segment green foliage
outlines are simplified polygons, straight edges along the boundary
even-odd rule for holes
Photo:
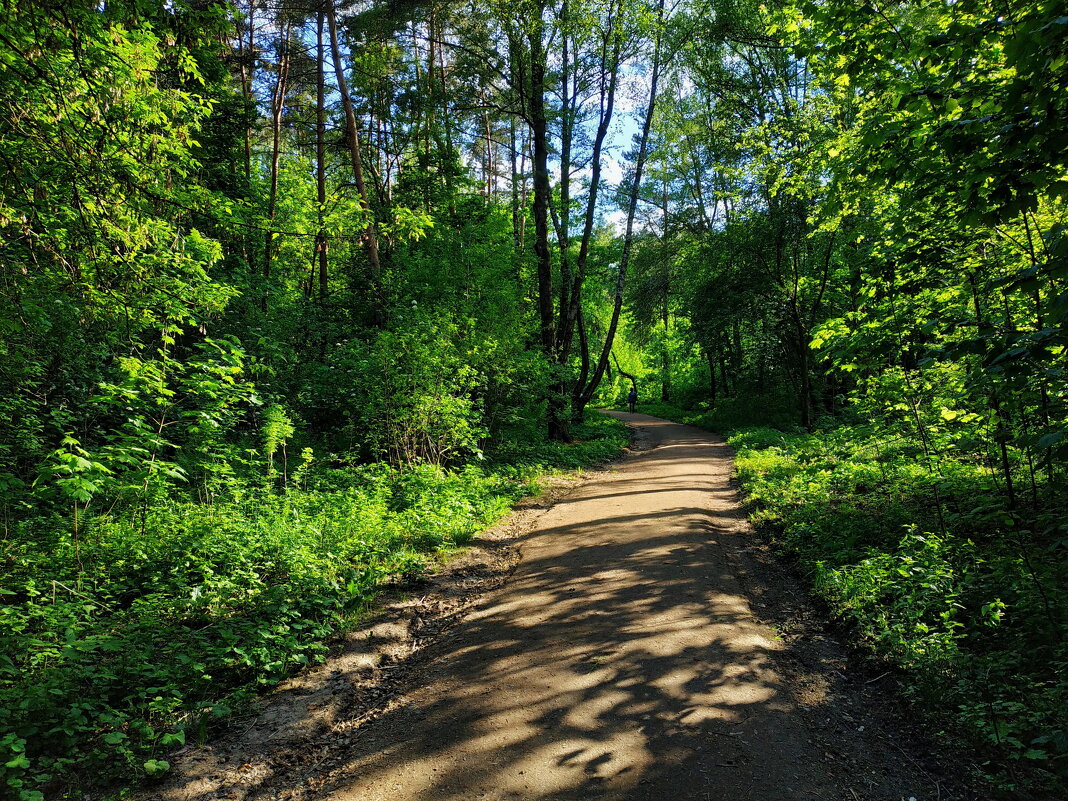
[[[547,468],[559,470],[574,470],[590,464],[596,464],[615,458],[630,439],[628,430],[621,422],[599,415],[592,415],[583,423],[572,427],[573,443],[551,442],[530,442],[512,441],[499,444],[490,453],[492,463],[517,476],[529,477]]]
[[[964,608],[958,599],[967,565],[974,561],[972,543],[949,543],[939,535],[910,532],[893,550],[873,554],[857,563],[832,568],[818,561],[814,567],[814,587],[846,617],[856,623],[860,635],[878,650],[893,654],[895,662],[906,669],[919,667],[930,670],[960,662],[957,630],[965,625],[958,620]]]
[[[310,451],[285,492],[262,484],[262,460],[251,462],[247,480],[231,482],[228,493],[209,504],[158,495],[147,507],[85,516],[78,536],[59,517],[30,519],[13,528],[4,546],[0,651],[0,780],[27,796],[79,774],[106,777],[161,774],[169,768],[162,754],[292,671],[324,657],[327,639],[384,586],[419,576],[506,511],[513,500],[536,488],[536,476],[551,468],[574,468],[615,456],[626,439],[622,424],[600,417],[581,429],[588,442],[512,448],[507,460],[449,470],[425,463],[397,472],[384,465],[314,467]],[[278,436],[292,434],[281,411],[267,414]],[[84,461],[72,439],[62,452]]]
[[[458,326],[442,326],[416,318],[413,325],[402,324],[399,331],[382,332],[359,367],[362,375],[374,382],[364,383],[365,399],[361,404],[360,425],[370,432],[374,446],[394,464],[411,465],[423,462],[438,465],[470,455],[481,456],[479,445],[489,432],[482,425],[482,412],[475,398],[480,382],[479,373],[462,349],[463,336]]]
[[[66,496],[76,502],[87,503],[100,491],[105,477],[112,472],[104,464],[91,460],[91,455],[81,447],[79,441],[68,434],[63,439],[60,448],[53,452],[45,463],[44,472],[46,479],[51,481]]]
[[[1064,195],[1063,180],[1068,163],[1060,143],[1066,134],[1064,91],[1068,83],[1064,10],[1051,3],[1017,0],[1000,5],[981,0],[954,3],[910,2],[886,10],[845,2],[800,4],[811,32],[806,49],[825,78],[840,94],[879,85],[878,95],[854,93],[858,118],[848,142],[834,148],[863,169],[863,179],[902,192],[906,201],[926,195],[942,201],[954,198],[966,212],[967,223],[985,225],[1002,222],[1037,208],[1041,199]]]
[[[286,411],[280,404],[272,404],[265,409],[263,429],[264,447],[268,460],[270,472],[274,470],[274,456],[281,449],[285,460],[285,451],[286,445],[295,432],[293,423]],[[284,467],[284,476],[287,471]]]
[[[856,425],[808,435],[769,429],[743,429],[729,439],[738,452],[738,475],[756,521],[797,558],[817,592],[875,653],[899,670],[925,710],[954,720],[959,730],[1001,760],[1021,760],[1044,769],[1046,782],[1054,782],[1066,759],[1068,684],[1064,682],[1066,599],[1058,583],[1068,567],[1060,540],[1022,530],[1021,521],[1003,513],[989,467],[966,458],[941,461],[936,474],[919,462],[914,440]]]
[[[0,125],[0,229],[4,243],[0,287],[0,375],[6,388],[0,406],[7,424],[0,436],[0,452],[16,477],[50,451],[62,432],[78,430],[85,418],[83,405],[103,376],[101,367],[162,328],[195,326],[224,306],[235,290],[209,277],[208,270],[221,256],[220,247],[187,223],[162,212],[176,193],[170,188],[194,171],[194,134],[211,107],[207,99],[178,87],[202,80],[188,50],[150,24],[126,25],[121,7],[100,12],[94,4],[75,3],[69,10],[22,3],[6,11],[1,21],[0,90],[6,99]],[[156,81],[163,74],[174,80]]]

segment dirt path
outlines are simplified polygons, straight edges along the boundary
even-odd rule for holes
[[[721,440],[703,431],[641,415],[617,414],[637,427],[637,452],[583,484],[542,514],[534,529],[521,538],[522,558],[512,577],[448,633],[435,640],[411,669],[397,697],[368,722],[335,720],[324,735],[305,731],[300,745],[264,761],[266,773],[237,793],[167,792],[164,798],[323,798],[335,801],[457,801],[471,799],[701,799],[786,801],[808,799],[842,801],[961,798],[913,746],[902,747],[899,734],[867,704],[878,696],[879,682],[848,679],[840,652],[808,628],[793,636],[788,625],[777,632],[757,619],[767,603],[792,604],[795,596],[755,574],[752,537],[731,482],[730,452]]]

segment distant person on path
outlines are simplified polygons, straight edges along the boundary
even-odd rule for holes
[[[632,385],[632,388],[627,397],[629,412],[634,413],[636,409],[637,394],[636,385]]]

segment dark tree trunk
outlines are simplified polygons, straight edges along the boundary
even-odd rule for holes
[[[583,408],[589,403],[602,380],[614,340],[622,307],[624,286],[633,244],[633,230],[641,181],[648,153],[648,142],[655,107],[661,67],[661,32],[658,27],[652,63],[650,92],[646,108],[635,167],[635,171],[628,201],[627,219],[621,256],[617,274],[613,310],[603,348],[593,375],[578,399],[578,407]],[[663,21],[665,0],[659,0],[657,24],[662,25]]]
[[[572,387],[572,411],[574,419],[584,419],[584,405],[581,399],[589,378],[589,346],[582,317],[581,304],[582,292],[595,219],[596,205],[601,179],[601,157],[603,146],[614,112],[614,100],[617,87],[622,39],[616,32],[616,17],[612,16],[607,27],[602,52],[599,121],[592,152],[590,192],[587,200],[578,255],[576,259],[574,279],[568,305],[561,324],[562,335],[558,346],[560,363],[567,363],[572,345],[572,333],[577,323],[579,327],[581,355],[583,367],[579,378]]]
[[[316,177],[317,181],[318,225],[315,248],[318,264],[319,298],[321,303],[325,303],[327,293],[328,275],[328,242],[324,232],[324,211],[326,198],[325,149],[325,71],[324,12],[320,9],[317,15],[316,133]]]
[[[261,306],[264,313],[268,312],[272,261],[275,233],[271,228],[276,214],[281,143],[281,125],[288,85],[288,73],[290,57],[289,27],[287,23],[282,29],[280,37],[276,80],[272,93],[272,141],[271,162],[267,217],[267,229],[265,233],[263,264],[264,290],[261,300]]]
[[[327,0],[325,8],[329,25],[330,43],[336,78],[346,119],[346,130],[355,181],[363,208],[368,217],[367,225],[361,237],[369,262],[374,320],[374,326],[384,329],[386,316],[382,285],[382,276],[377,231],[364,177],[356,117],[338,46],[336,12],[333,0]]]
[[[705,349],[706,358],[708,363],[709,371],[709,380],[710,402],[714,408],[718,399],[717,394],[716,367],[714,354],[710,349]]]
[[[535,247],[537,271],[540,336],[543,351],[551,364],[555,363],[554,303],[552,273],[552,258],[549,243],[549,209],[551,190],[548,168],[548,130],[545,102],[547,64],[542,39],[544,26],[541,17],[545,8],[537,7],[537,18],[529,35],[531,84],[529,109],[533,150]],[[548,396],[548,434],[552,440],[571,441],[563,411],[564,398],[560,381],[551,381]]]

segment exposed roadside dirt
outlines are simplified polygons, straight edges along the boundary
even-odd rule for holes
[[[946,771],[923,741],[894,715],[885,677],[859,673],[815,620],[804,594],[754,537],[731,483],[731,453],[723,441],[707,432],[641,415],[618,414],[636,428],[635,448],[623,461],[533,499],[425,586],[393,600],[380,617],[353,633],[329,662],[292,680],[267,699],[260,714],[212,745],[176,755],[172,775],[145,798],[190,801],[324,798],[339,801],[439,801],[467,799],[664,799],[964,801],[985,797]]]

